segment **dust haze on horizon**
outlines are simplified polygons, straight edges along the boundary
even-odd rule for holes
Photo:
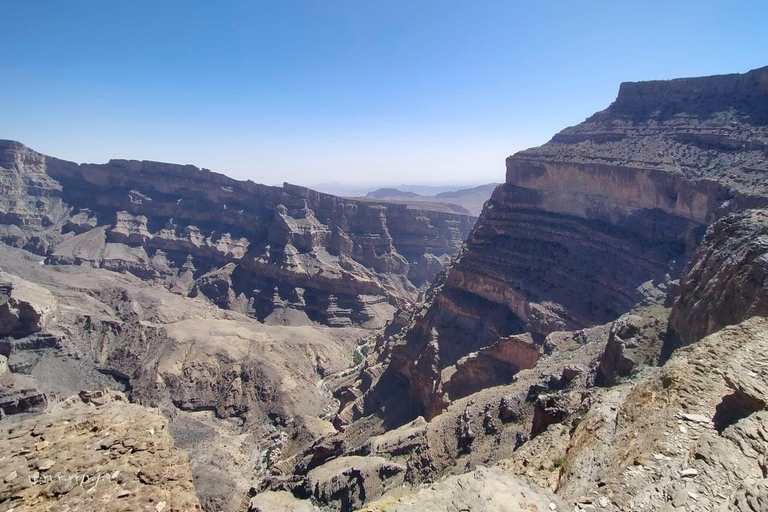
[[[560,129],[577,123],[614,101],[620,82],[744,72],[765,65],[768,36],[761,23],[768,17],[768,4],[753,1],[605,2],[535,5],[497,0],[467,4],[449,1],[401,2],[373,5],[349,1],[278,3],[226,1],[215,8],[176,1],[158,3],[142,0],[121,4],[80,0],[69,2],[9,0],[0,4],[0,17],[25,22],[9,24],[0,35],[6,69],[13,69],[0,84],[0,138],[17,140],[37,151],[78,162],[102,163],[117,158],[192,164],[239,179],[271,184],[287,182],[310,186],[337,181],[350,188],[423,184],[469,186],[504,181],[504,159],[517,151],[542,144]]]

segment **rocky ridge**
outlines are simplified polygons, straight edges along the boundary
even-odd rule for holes
[[[407,383],[415,414],[425,414],[428,418],[440,413],[449,401],[442,376],[469,354],[497,343],[500,338],[528,331],[539,346],[553,331],[575,330],[608,322],[656,295],[666,295],[680,278],[684,279],[684,293],[672,317],[688,313],[688,288],[706,283],[695,274],[704,263],[685,269],[686,262],[696,251],[707,227],[727,214],[766,204],[765,173],[768,162],[768,127],[763,107],[768,100],[768,67],[744,74],[622,85],[617,100],[607,109],[560,133],[542,147],[523,151],[507,159],[507,180],[493,194],[455,263],[434,285],[427,306],[417,312],[392,349],[390,371]],[[752,309],[733,304],[740,313],[716,322],[703,318],[684,327],[672,322],[673,337],[682,337],[689,343],[729,323],[735,323],[762,310],[762,263],[754,260],[762,251],[744,249],[753,289],[743,299],[757,302]],[[721,259],[741,253],[747,237],[733,239],[720,236],[720,242],[730,244],[721,249]],[[520,366],[510,362],[510,377]],[[704,308],[698,296],[689,302]],[[709,231],[708,240],[715,236],[716,224]],[[690,328],[699,329],[693,337],[685,332]]]
[[[14,141],[1,141],[0,146],[0,180],[4,197],[0,203],[1,239],[11,245],[48,256],[48,263],[84,265],[131,273],[185,295],[204,295],[221,307],[242,312],[263,321],[296,323],[301,317],[334,326],[354,325],[381,326],[390,318],[392,311],[418,299],[418,288],[429,282],[439,270],[444,269],[475,222],[471,215],[410,208],[404,205],[344,199],[290,184],[274,187],[239,181],[194,166],[112,159],[108,164],[78,164],[44,156]]]

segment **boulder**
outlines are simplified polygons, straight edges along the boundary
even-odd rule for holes
[[[57,303],[51,292],[45,288],[5,272],[0,272],[0,337],[10,335],[23,336],[37,332],[43,329],[52,322],[56,314],[57,308]]]
[[[359,509],[366,501],[378,498],[388,489],[399,486],[403,483],[406,467],[383,458],[374,456],[365,457],[355,456],[344,456],[333,460],[309,472],[308,477],[308,483],[312,496],[324,503],[343,512],[348,512]]]

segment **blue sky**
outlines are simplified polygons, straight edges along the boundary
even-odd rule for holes
[[[191,163],[244,179],[272,184],[287,181],[306,185],[328,181],[393,183],[406,182],[482,182],[503,180],[504,158],[515,151],[546,142],[554,133],[606,107],[615,98],[620,82],[738,72],[768,65],[767,1],[482,1],[341,1],[49,0],[0,0],[0,54],[4,63],[0,86],[0,138],[16,139],[43,153],[81,162],[103,162],[111,158],[132,158]]]

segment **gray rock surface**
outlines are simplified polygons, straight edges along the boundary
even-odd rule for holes
[[[201,509],[194,487],[186,453],[175,448],[168,429],[168,421],[157,411],[129,403],[120,392],[100,391],[99,400],[85,403],[76,395],[55,404],[46,413],[24,421],[0,425],[0,449],[3,471],[0,483],[0,506],[5,510],[45,511],[53,510],[104,511],[141,510],[190,511]]]
[[[519,479],[497,468],[481,468],[464,475],[454,476],[435,483],[424,489],[416,490],[400,495],[385,496],[381,501],[375,502],[363,510],[373,512],[383,511],[402,512],[440,512],[452,510],[467,510],[471,511],[504,512],[522,511],[543,512],[569,511],[570,507],[553,493]]]

